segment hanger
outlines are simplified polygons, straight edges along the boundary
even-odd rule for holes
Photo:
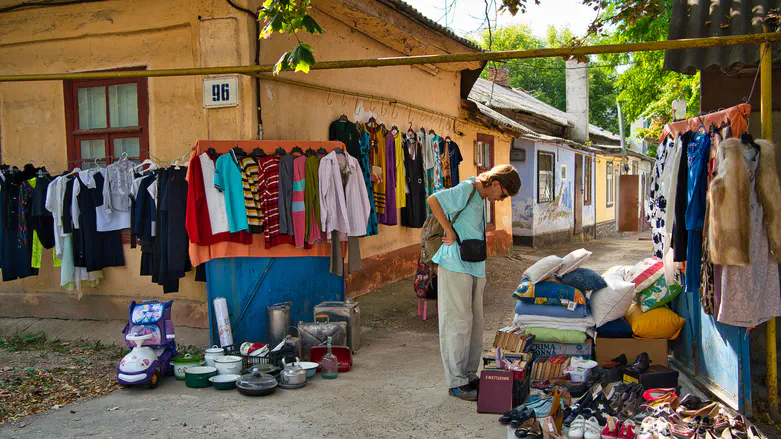
[[[210,147],[212,148],[208,148],[207,152],[211,155],[213,156],[217,156],[221,155],[217,153],[215,149],[216,148]]]
[[[375,118],[373,116],[369,118],[367,124],[368,125],[373,128],[377,126],[377,122]]]
[[[311,140],[309,143],[309,147],[306,151],[305,154],[308,158],[309,157],[316,155],[316,151],[311,147]]]
[[[755,143],[754,139],[752,135],[747,133],[745,133],[740,136],[741,142],[744,146],[749,146],[753,148],[754,150],[759,151],[759,145]]]
[[[324,155],[329,154],[323,146],[322,142],[320,143],[320,147],[317,151],[317,154],[322,155]]]
[[[287,153],[283,147],[281,146],[275,150],[275,155],[278,155],[276,156],[281,157],[287,155]]]
[[[398,134],[399,130],[395,124],[393,125],[392,126],[391,131],[395,137],[396,134]]]
[[[142,174],[148,171],[150,171],[159,168],[159,166],[151,160],[149,159],[145,159],[141,164],[137,165],[131,169],[131,173],[137,169],[142,168],[140,173]],[[145,165],[150,165],[149,168],[143,169]]]
[[[247,155],[245,151],[241,148],[237,146],[231,149],[231,150],[236,158],[239,158],[244,157]]]
[[[342,122],[346,122],[349,121],[348,117],[344,114],[342,114],[338,119],[338,121]]]
[[[266,156],[266,154],[264,150],[258,147],[255,147],[251,155],[256,159],[262,158]]]
[[[449,143],[451,142],[451,138],[449,135],[445,137],[445,141]]]
[[[299,145],[296,145],[291,151],[291,155],[299,154],[299,156],[304,155],[304,153],[302,149],[301,149]]]

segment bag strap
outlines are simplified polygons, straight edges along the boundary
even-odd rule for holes
[[[456,221],[460,215],[466,208],[476,192],[476,181],[473,185],[473,188],[471,193],[465,205],[462,209],[458,211],[451,221],[451,226],[455,224]]]

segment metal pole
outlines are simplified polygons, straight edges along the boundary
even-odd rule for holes
[[[763,42],[760,47],[761,105],[761,137],[769,141],[773,140],[772,131],[772,52],[770,42]],[[766,323],[766,352],[767,384],[769,411],[772,419],[779,420],[778,392],[776,318],[773,318]]]
[[[312,66],[312,70],[321,70],[378,67],[411,65],[494,61],[510,59],[524,59],[550,57],[561,57],[566,58],[597,54],[620,53],[667,50],[739,45],[756,45],[766,41],[781,41],[781,33],[771,33],[766,35],[758,34],[673,40],[638,43],[556,48],[529,50],[428,55],[318,62]],[[192,68],[128,71],[115,71],[72,73],[38,74],[4,75],[0,76],[0,82],[13,82],[59,80],[83,80],[152,77],[163,77],[232,74],[241,74],[252,75],[258,73],[269,73],[273,71],[273,64],[262,65]]]

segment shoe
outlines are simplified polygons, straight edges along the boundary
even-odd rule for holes
[[[601,435],[601,439],[617,439],[622,426],[618,418],[612,417],[607,417],[607,423],[602,431]]]
[[[466,385],[473,389],[478,391],[479,393],[479,378],[475,378],[471,380],[470,380],[468,384]]]
[[[610,369],[626,365],[628,361],[626,355],[622,353],[621,355],[609,361],[604,362],[602,365],[603,368]]]
[[[647,371],[650,366],[651,361],[647,353],[643,352],[637,356],[635,361],[632,366],[632,367],[637,373],[641,374]]]
[[[477,401],[477,390],[470,388],[469,385],[463,385],[463,386],[451,388],[449,390],[449,394],[460,399],[468,401]]]
[[[528,418],[521,423],[515,431],[516,437],[525,437],[532,428],[537,423],[536,418],[532,417],[533,418]]]
[[[644,391],[643,398],[648,402],[652,402],[658,399],[668,397],[668,394],[675,393],[675,389],[671,388],[655,388]]]
[[[584,396],[576,403],[570,407],[569,414],[565,413],[563,424],[563,429],[570,426],[571,424],[582,411],[588,407],[591,403],[593,399],[590,393]]]
[[[646,417],[642,422],[639,433],[637,436],[637,439],[656,439],[656,433],[655,428],[656,418],[650,417]]]
[[[685,425],[669,422],[668,425],[670,432],[672,436],[678,439],[692,439],[695,435],[695,430]]]
[[[531,428],[532,429],[527,430],[525,437],[527,439],[543,439],[543,433],[541,423],[536,420]],[[516,432],[516,438],[517,436],[517,430]]]
[[[517,409],[517,416],[511,419],[510,425],[515,428],[530,428],[533,423],[536,419],[536,415],[533,409]]]
[[[632,420],[628,420],[623,423],[621,429],[618,436],[618,439],[635,439],[636,435],[635,431],[636,429],[636,425]]]
[[[612,409],[609,402],[603,393],[599,392],[597,397],[593,400],[589,407],[592,411],[596,411],[612,416],[616,414]]]
[[[691,394],[687,394],[679,403],[686,409],[691,410],[698,410],[702,408],[706,403],[696,396]]]
[[[523,422],[523,418],[527,415],[527,411],[523,408],[519,407],[506,412],[499,418],[499,422],[504,425],[508,425],[514,422],[516,426]]]
[[[584,431],[584,439],[601,439],[601,435],[602,429],[597,418],[591,417],[585,422]]]
[[[672,435],[670,429],[670,425],[668,421],[662,418],[658,418],[654,426],[657,439],[672,439]]]
[[[586,421],[583,415],[578,415],[570,425],[568,435],[569,439],[584,439],[585,429],[585,423]]]

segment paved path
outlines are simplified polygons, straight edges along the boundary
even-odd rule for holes
[[[171,378],[165,379],[155,391],[136,389],[118,391],[107,397],[79,402],[57,410],[25,418],[13,424],[0,426],[0,437],[105,437],[122,438],[154,436],[159,437],[257,437],[290,438],[306,437],[377,438],[440,437],[444,438],[479,437],[489,438],[506,437],[505,429],[497,423],[497,415],[477,414],[475,404],[458,400],[447,395],[438,347],[437,320],[432,307],[428,321],[419,319],[410,280],[405,280],[388,286],[360,298],[364,325],[363,346],[355,358],[354,370],[329,383],[316,377],[303,389],[295,391],[280,390],[266,398],[247,398],[235,392],[220,392],[213,389],[190,389]],[[650,254],[651,243],[635,236],[614,241],[598,241],[568,245],[544,251],[516,248],[513,257],[491,258],[488,269],[489,282],[485,292],[486,344],[491,342],[494,331],[513,318],[514,301],[511,296],[525,269],[534,261],[548,254],[565,255],[569,250],[584,247],[595,252],[587,266],[601,270],[617,263],[631,264]],[[37,328],[45,330],[45,322],[36,322]]]

